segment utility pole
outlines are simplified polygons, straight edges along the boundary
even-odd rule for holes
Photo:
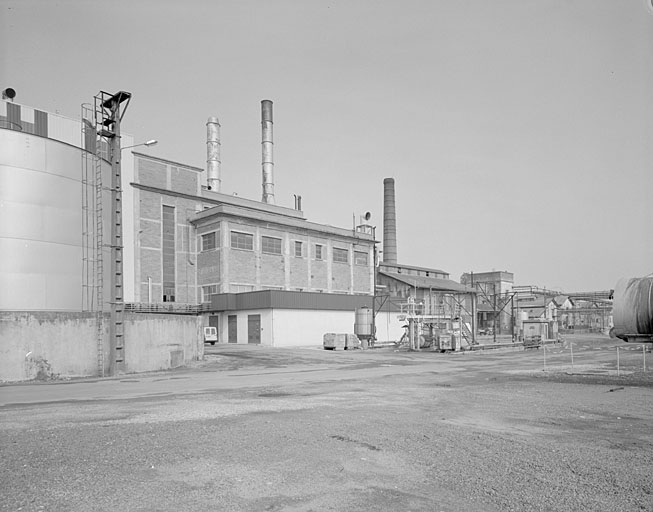
[[[109,144],[111,167],[111,275],[110,318],[110,375],[115,375],[125,370],[124,315],[123,234],[122,217],[121,162],[121,132],[120,124],[131,98],[131,93],[120,91],[112,96],[104,92],[100,93],[102,112],[102,125],[100,134]],[[122,102],[126,103],[121,111]]]
[[[372,313],[372,331],[370,341],[371,346],[373,347],[376,339],[376,303],[377,269],[377,248],[376,244],[375,233],[376,228],[374,225],[373,230],[373,290]]]

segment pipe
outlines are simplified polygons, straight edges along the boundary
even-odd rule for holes
[[[274,180],[273,171],[274,167],[273,158],[273,120],[272,101],[268,100],[261,101],[262,122],[262,190],[262,202],[270,204],[275,204],[274,195]]]
[[[384,186],[384,203],[383,226],[383,261],[389,263],[397,263],[397,249],[396,226],[395,191],[395,184],[393,178],[385,178],[383,182]]]
[[[221,192],[220,153],[220,125],[217,117],[209,117],[207,123],[207,188],[217,192]]]

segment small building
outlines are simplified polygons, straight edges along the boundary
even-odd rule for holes
[[[483,332],[489,332],[493,331],[497,334],[512,334],[512,330],[514,311],[513,292],[514,274],[506,271],[463,273],[460,279],[461,284],[471,287],[476,291],[477,303],[477,328]]]

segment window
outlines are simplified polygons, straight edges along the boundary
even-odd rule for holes
[[[315,247],[315,259],[318,260],[322,260],[323,258],[323,246],[319,244],[316,244]]]
[[[368,264],[368,253],[359,251],[355,251],[354,254],[355,265],[362,265],[367,266]]]
[[[230,283],[230,292],[233,293],[242,293],[254,291],[254,285],[244,284],[236,284],[232,283],[231,285]]]
[[[201,236],[202,244],[202,252],[211,250],[216,249],[217,245],[217,239],[216,232],[211,232],[213,233],[208,233]]]
[[[233,231],[231,231],[231,247],[233,248],[247,250],[253,250],[253,235],[248,233],[244,233]]]
[[[343,263],[348,263],[348,255],[349,251],[347,249],[335,248],[333,250],[333,260],[334,262]]]
[[[265,236],[262,236],[262,241],[261,249],[263,253],[274,254],[282,254],[281,245],[282,240],[278,238],[269,237]]]
[[[211,301],[211,296],[217,294],[218,292],[218,285],[215,284],[213,285],[202,286],[201,290],[202,292],[202,303],[206,303]]]
[[[295,257],[302,257],[303,253],[303,245],[301,241],[295,241],[294,245],[295,249]]]
[[[176,264],[175,253],[176,242],[175,235],[175,207],[164,205],[162,207],[162,258],[163,302],[175,302],[175,287],[176,289],[175,268]]]

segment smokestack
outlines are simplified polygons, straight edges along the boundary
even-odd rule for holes
[[[274,167],[273,158],[273,124],[272,101],[268,100],[261,101],[262,117],[262,175],[263,179],[262,184],[263,191],[262,196],[262,202],[270,204],[275,204],[274,195],[274,180],[273,171]]]
[[[221,192],[220,155],[220,125],[217,117],[209,117],[207,121],[207,186],[209,190]]]
[[[384,186],[384,204],[383,227],[383,261],[387,263],[397,263],[396,219],[395,200],[395,184],[393,178],[385,178],[383,182]]]

